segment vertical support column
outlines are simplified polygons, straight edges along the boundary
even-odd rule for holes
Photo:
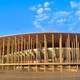
[[[63,58],[62,57],[62,34],[60,33],[59,43],[59,47],[60,59],[60,63],[62,64]],[[62,73],[62,67],[63,65],[61,65],[60,72],[61,71]]]
[[[8,38],[7,45],[7,63],[9,63],[9,56],[10,44],[10,38]]]
[[[68,58],[68,63],[71,63],[71,59],[70,52],[71,48],[70,47],[70,34],[68,34],[67,43],[67,48],[68,52],[67,50]],[[70,64],[69,66],[69,72],[70,70]]]
[[[17,42],[18,48],[17,46],[18,50],[18,63],[20,63],[20,58],[19,60],[20,56],[20,40],[19,39],[17,40],[18,44]]]
[[[25,37],[24,39],[24,50],[26,51],[25,54],[25,64],[27,61],[27,41]]]
[[[31,40],[31,51],[33,49],[32,45],[33,41],[32,43],[32,37]]]
[[[77,51],[78,55],[77,54],[78,58],[77,56],[78,60],[77,59],[78,62],[77,63],[79,64],[80,58],[80,50],[79,45],[79,41],[77,41],[77,45],[78,47]],[[78,66],[77,70],[78,69],[79,72],[79,66]]]
[[[32,46],[32,37],[30,40],[30,46],[31,58],[31,63],[33,63],[32,56],[33,58]]]
[[[41,47],[41,43],[39,39],[39,62],[40,64],[42,60],[41,55],[41,49],[42,51]],[[44,56],[43,55],[43,57],[44,57]]]
[[[13,46],[14,42],[12,38],[11,42],[12,40],[11,45],[11,63],[13,63],[13,48],[14,44]]]
[[[73,41],[73,61],[75,64],[76,60],[75,60],[75,57],[76,57],[76,38],[74,37],[74,41]],[[74,35],[75,36],[75,35]]]
[[[74,42],[75,41],[71,42],[71,46],[72,44],[71,49],[71,55],[72,59],[71,63],[73,63],[74,59],[73,61],[74,55],[73,57],[74,51],[74,43],[73,45]]]
[[[23,43],[22,39],[23,39],[21,35],[21,54],[20,52],[21,58],[21,65],[22,63],[22,56],[23,52],[22,54],[23,48]]]
[[[34,43],[36,42],[33,42],[32,48],[34,52],[35,46],[35,44]],[[34,55],[35,59],[33,60],[33,64],[36,59],[36,55]]]
[[[29,58],[28,54],[29,56],[28,51],[28,41],[26,40],[27,52],[26,56],[27,55],[26,59],[27,58],[26,60],[28,64],[28,73],[29,71]]]
[[[15,54],[13,55],[16,55],[17,51],[17,46],[16,35],[15,38]],[[14,57],[14,63],[16,63],[16,57]]]
[[[25,50],[27,50],[26,57],[26,61],[28,65],[27,67],[28,67],[27,71],[28,70],[29,73],[29,57],[28,54],[29,56],[28,51],[28,41],[26,39],[26,45],[27,49]]]
[[[25,41],[25,37],[24,39],[24,44],[23,42],[24,46],[24,52],[26,49],[25,44],[26,46]],[[26,60],[26,55],[25,53],[24,60],[24,64]]]
[[[23,55],[24,57],[23,50],[23,36],[21,36],[21,67],[23,71]]]
[[[45,73],[46,69],[45,63],[48,62],[47,53],[47,43],[46,34],[44,34],[44,71]]]
[[[79,61],[78,62],[79,58],[78,47],[78,41],[77,34],[75,35],[76,41],[76,57],[77,61],[76,59],[77,65]],[[77,66],[77,73],[78,71],[78,64]]]
[[[52,63],[56,63],[54,61],[55,56],[54,45],[54,34],[52,34]],[[52,70],[54,73],[54,65],[52,65]]]
[[[0,64],[2,63],[1,52],[1,46],[3,45],[0,45]],[[0,65],[0,70],[1,70],[1,66]]]
[[[23,58],[22,60],[23,56],[23,37],[21,35],[21,65],[23,62]]]
[[[68,53],[67,46],[67,37],[65,42],[65,46],[64,50],[66,51],[63,51],[63,55],[64,54],[66,58],[63,62],[63,63],[67,63],[68,54],[66,53]]]
[[[15,52],[14,57],[14,64],[15,64],[16,63],[16,59],[17,47],[16,36],[14,38],[14,44],[15,48],[14,46],[15,49],[14,54]],[[16,69],[16,66],[14,65],[14,70]]]
[[[75,57],[74,56],[76,51],[75,50],[75,40],[74,38],[73,45],[73,61],[75,64]]]
[[[8,40],[7,43],[7,63],[9,63],[10,55],[10,38],[6,39]],[[9,66],[7,66],[7,69],[9,69]]]
[[[30,55],[30,34],[28,37],[28,47],[27,45],[29,52],[28,52]],[[28,67],[28,72],[30,72],[30,64],[31,56],[29,56]]]
[[[0,47],[0,65],[1,63],[1,59],[2,61],[1,56],[1,44]]]
[[[3,41],[2,50],[2,64],[4,64],[4,52],[5,40],[3,39],[2,43]],[[2,71],[4,68],[4,66],[2,66]]]
[[[36,72],[38,72],[38,69],[37,65],[38,61],[38,54],[39,56],[38,51],[38,46],[39,48],[38,44],[39,46],[38,41],[38,33],[36,36]]]
[[[27,39],[25,37],[25,48],[26,52],[24,53],[26,53],[25,58],[25,63],[29,63],[28,62],[27,58],[28,59],[27,53],[28,49],[27,44]]]

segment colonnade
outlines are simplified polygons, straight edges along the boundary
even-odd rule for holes
[[[29,72],[30,71],[37,71],[35,72],[41,71],[45,71],[43,72],[49,71],[53,71],[51,72],[57,71],[61,71],[59,72],[66,71],[79,71],[80,65],[80,46],[79,35],[75,33],[76,34],[72,34],[66,33],[67,34],[59,33],[45,33],[41,34],[38,33],[34,34],[25,34],[17,36],[18,35],[11,36],[1,37],[0,40],[0,69],[3,70],[25,70]]]

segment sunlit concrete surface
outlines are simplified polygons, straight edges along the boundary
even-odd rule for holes
[[[67,73],[63,72],[64,73],[58,72],[43,72],[45,73],[41,72],[30,72],[26,73],[28,72],[16,71],[0,71],[0,80],[80,80],[80,73],[76,72],[78,73],[73,73],[69,72],[71,73],[65,72]]]

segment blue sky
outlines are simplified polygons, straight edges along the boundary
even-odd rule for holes
[[[58,32],[56,31],[61,32],[80,32],[80,0],[0,0],[0,35],[15,34],[22,33],[39,32],[48,32],[53,31]]]

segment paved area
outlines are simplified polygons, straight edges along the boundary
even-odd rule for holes
[[[75,73],[71,72],[70,73],[68,72],[62,72],[64,73],[57,72],[53,72],[55,73],[51,72],[36,72],[38,73],[33,72],[29,72],[15,71],[0,71],[0,80],[80,80],[80,72],[73,72]]]

